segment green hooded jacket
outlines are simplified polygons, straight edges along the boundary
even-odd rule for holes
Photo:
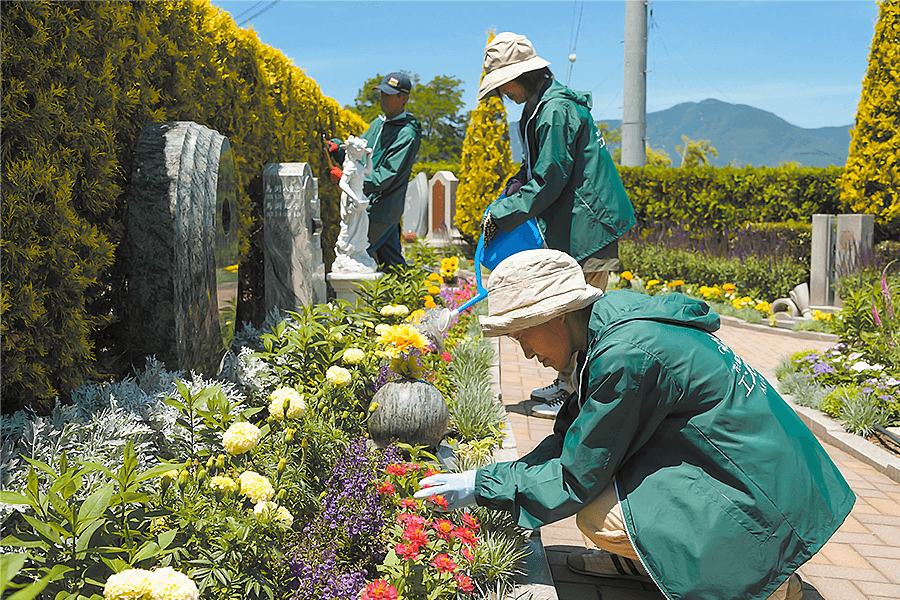
[[[482,506],[509,511],[522,527],[533,528],[569,517],[593,501],[614,480],[629,537],[645,567],[668,599],[764,599],[823,546],[849,513],[856,498],[815,437],[765,379],[712,334],[720,326],[718,317],[705,303],[674,294],[651,297],[627,290],[609,292],[592,305],[588,348],[578,365],[578,393],[564,403],[554,427],[554,433],[518,461],[491,464],[476,471],[476,501]]]
[[[383,114],[375,119],[367,130],[361,137],[368,142],[368,147],[373,149],[373,172],[365,177],[363,191],[370,201],[368,211],[370,220],[382,223],[400,223],[404,210],[406,193],[411,173],[421,141],[421,125],[410,113],[404,113],[394,119],[386,121]]]
[[[525,120],[523,139],[525,158],[521,171],[513,178],[525,183],[516,193],[493,202],[490,207],[491,216],[501,230],[511,231],[531,218],[536,216],[548,247],[568,253],[580,262],[614,242],[635,224],[635,213],[605,143],[591,115],[591,94],[575,92],[553,80],[543,93],[533,114]]]

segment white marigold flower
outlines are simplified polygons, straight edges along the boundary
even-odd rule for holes
[[[346,364],[358,364],[365,359],[365,353],[363,350],[356,348],[350,348],[344,351],[343,358],[343,362]]]
[[[379,336],[383,336],[387,334],[392,330],[392,326],[385,324],[380,324],[375,327],[375,333],[379,335]]]
[[[151,572],[150,583],[150,600],[199,600],[199,591],[195,583],[187,576],[169,567],[164,567]]]
[[[275,515],[275,519],[284,523],[289,527],[292,526],[294,520],[292,515],[284,506],[279,506],[277,510]]]
[[[348,370],[338,366],[330,366],[326,372],[326,380],[333,385],[342,386],[349,384],[351,380],[351,375]]]
[[[274,495],[274,489],[267,478],[252,471],[246,471],[239,476],[240,488],[241,493],[250,498],[253,502],[257,503],[270,500]]]
[[[223,446],[228,453],[234,456],[247,452],[257,446],[261,438],[261,432],[259,428],[248,422],[238,422],[230,426],[223,435]]]
[[[226,476],[215,476],[210,479],[209,485],[211,489],[223,492],[232,492],[237,491],[238,487],[237,482]]]
[[[292,419],[301,417],[305,413],[306,405],[304,399],[294,388],[286,387],[282,387],[271,393],[269,397],[271,401],[268,410],[272,417],[280,421],[286,418]],[[287,403],[287,409],[284,408]]]
[[[290,527],[293,522],[293,517],[289,511],[284,507],[280,506],[276,503],[271,501],[257,503],[254,507],[254,513],[259,516],[262,515],[284,523]]]
[[[394,315],[401,317],[406,317],[410,312],[408,307],[404,305],[396,305],[394,308]]]
[[[879,371],[885,368],[881,365],[873,365],[868,363],[864,361],[858,361],[848,368],[853,371],[860,372],[866,370],[874,370]]]
[[[395,314],[395,307],[392,305],[387,305],[383,307],[379,311],[382,316],[394,316]]]
[[[150,580],[151,572],[143,569],[127,569],[109,577],[104,586],[104,596],[105,600],[130,600],[147,598],[150,591]]]

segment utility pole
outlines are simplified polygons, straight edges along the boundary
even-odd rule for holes
[[[623,166],[645,166],[646,162],[646,62],[647,40],[647,0],[626,0],[625,18],[623,111],[622,128],[622,153],[621,162]]]

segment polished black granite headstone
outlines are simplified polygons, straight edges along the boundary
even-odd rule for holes
[[[233,155],[227,138],[212,130],[192,122],[167,122],[148,125],[141,133],[136,148],[123,252],[128,271],[124,320],[130,339],[132,363],[140,365],[142,357],[154,355],[172,370],[194,370],[207,374],[216,374],[230,338],[229,329],[220,323],[220,301],[223,305],[225,318],[236,297],[238,252],[237,229],[238,219]]]

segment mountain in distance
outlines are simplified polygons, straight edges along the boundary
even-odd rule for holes
[[[795,126],[772,113],[749,106],[732,104],[713,99],[708,99],[698,103],[692,102],[679,104],[668,109],[647,114],[646,130],[649,148],[665,151],[672,160],[672,167],[680,166],[680,156],[675,146],[683,146],[682,134],[694,141],[707,140],[718,153],[718,158],[708,157],[714,166],[764,166],[775,167],[787,162],[794,162],[804,166],[822,167],[831,165],[844,166],[848,157],[851,125],[808,129]],[[621,127],[621,120],[600,120],[612,130]]]

